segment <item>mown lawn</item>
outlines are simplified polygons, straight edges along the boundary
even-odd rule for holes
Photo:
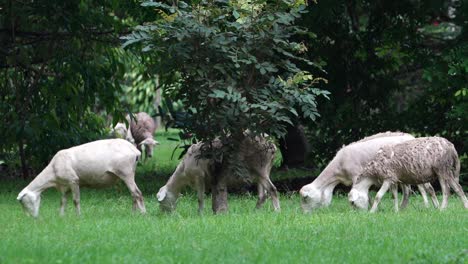
[[[70,203],[66,216],[58,217],[59,194],[55,191],[47,191],[43,196],[40,218],[36,220],[25,216],[15,199],[16,193],[3,191],[0,195],[0,263],[243,263],[441,263],[468,263],[468,215],[456,198],[451,199],[448,210],[442,212],[422,208],[422,200],[414,198],[408,210],[398,213],[391,212],[391,200],[384,200],[381,212],[374,214],[354,211],[347,205],[345,197],[336,197],[331,207],[306,216],[300,211],[297,195],[281,197],[282,213],[273,213],[269,203],[262,210],[254,211],[255,197],[249,195],[230,197],[230,212],[226,215],[213,216],[208,209],[203,216],[197,215],[195,195],[182,196],[176,213],[168,215],[159,212],[154,193],[145,195],[148,214],[142,215],[131,212],[131,197],[125,190],[110,189],[101,191],[87,190],[82,192],[82,216],[77,218]]]
[[[307,215],[302,213],[299,207],[299,197],[294,193],[281,195],[282,213],[274,213],[269,200],[264,209],[254,210],[256,200],[255,193],[238,196],[230,196],[230,212],[225,215],[212,215],[208,198],[205,213],[198,216],[196,197],[190,191],[180,199],[177,212],[169,215],[160,213],[156,199],[156,192],[170,174],[178,161],[168,159],[172,150],[162,146],[154,160],[138,167],[137,182],[143,191],[148,212],[145,216],[131,212],[131,197],[123,184],[104,190],[82,190],[82,216],[77,217],[70,201],[65,217],[58,216],[59,194],[53,189],[43,193],[40,217],[36,220],[26,216],[15,199],[17,194],[26,183],[18,181],[0,184],[0,263],[316,263],[468,263],[468,213],[457,198],[451,198],[448,209],[443,212],[424,208],[420,197],[414,195],[407,210],[396,214],[392,210],[392,203],[387,195],[382,203],[380,211],[376,214],[354,211],[347,203],[346,196],[335,196],[331,207]],[[177,144],[173,142],[162,142],[162,145]]]

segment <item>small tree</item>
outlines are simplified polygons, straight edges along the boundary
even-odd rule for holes
[[[313,120],[319,115],[316,108],[316,96],[329,93],[314,86],[320,79],[299,68],[302,64],[315,65],[311,62],[297,55],[304,51],[304,44],[291,41],[294,35],[302,33],[301,29],[292,23],[304,12],[303,6],[295,7],[291,1],[275,1],[267,5],[265,1],[254,1],[250,9],[244,9],[242,5],[236,2],[228,4],[217,1],[204,1],[192,6],[179,1],[179,8],[149,1],[141,5],[154,8],[163,14],[164,19],[138,26],[132,34],[126,37],[125,46],[139,42],[142,46],[142,50],[154,58],[152,68],[154,72],[160,74],[162,82],[167,86],[166,92],[173,100],[181,100],[192,116],[192,120],[186,129],[194,133],[200,140],[210,140],[218,136],[237,135],[248,129],[255,134],[266,133],[278,137],[285,136],[287,123],[292,124],[292,119],[300,115]],[[178,86],[169,86],[177,82]]]
[[[244,131],[250,130],[252,135],[266,133],[275,137],[284,137],[288,123],[292,124],[293,119],[299,116],[314,120],[319,116],[316,106],[316,96],[329,94],[315,86],[321,79],[300,68],[304,65],[314,65],[314,63],[301,57],[301,53],[305,52],[305,45],[291,40],[297,35],[303,33],[302,29],[294,25],[295,20],[304,12],[304,7],[293,1],[261,1],[245,3],[241,1],[200,1],[192,5],[179,1],[177,7],[150,1],[144,2],[142,6],[155,8],[164,19],[138,26],[132,34],[127,36],[125,46],[138,43],[143,51],[153,58],[151,68],[161,76],[161,82],[166,85],[166,95],[175,100],[181,100],[191,116],[190,120],[185,129],[201,140],[209,142],[218,136],[225,145],[221,151],[230,158],[229,170],[237,176],[246,175],[241,165],[235,159],[234,151],[244,136]],[[205,155],[218,155],[210,149]]]

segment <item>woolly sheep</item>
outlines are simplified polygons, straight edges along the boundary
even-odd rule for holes
[[[333,190],[337,184],[341,183],[348,186],[352,184],[366,165],[376,154],[380,147],[394,144],[414,139],[412,135],[400,132],[385,132],[370,136],[341,148],[333,159],[314,181],[310,184],[303,186],[300,191],[301,201],[301,206],[304,212],[310,212],[314,209],[321,207],[327,206],[331,203]],[[366,192],[366,197],[369,195]]]
[[[147,157],[151,158],[153,154],[153,150],[154,146],[159,144],[159,141],[154,140],[153,136],[156,129],[156,126],[153,118],[143,111],[134,115],[136,120],[129,120],[130,126],[130,131],[134,139],[137,146],[138,150],[145,153]]]
[[[176,207],[176,203],[181,191],[186,185],[196,189],[198,194],[198,211],[202,212],[204,208],[204,195],[206,186],[211,186],[215,173],[220,172],[215,169],[216,163],[213,159],[200,158],[201,150],[203,143],[200,142],[191,146],[181,162],[180,162],[175,171],[168,181],[165,186],[161,187],[157,195],[161,210],[166,211],[173,211]],[[271,195],[274,210],[279,211],[280,207],[277,190],[269,178],[276,150],[275,145],[258,136],[254,138],[246,137],[241,144],[239,153],[237,153],[247,168],[254,181],[257,181],[258,193],[258,201],[256,207],[260,209],[267,197],[267,193]],[[221,143],[218,139],[212,143],[215,148],[221,147]],[[238,184],[239,180],[230,179],[228,185]]]
[[[22,204],[24,209],[34,217],[38,217],[40,204],[40,195],[46,188],[55,187],[62,193],[60,209],[60,215],[64,214],[67,198],[67,193],[71,190],[76,209],[78,216],[80,213],[80,187],[93,187],[97,188],[106,187],[113,185],[120,179],[124,181],[133,196],[133,210],[137,207],[142,213],[146,213],[142,194],[134,180],[136,164],[141,154],[132,144],[125,140],[121,139],[109,139],[105,140],[100,140],[77,146],[57,152],[45,169],[27,186],[20,192],[17,198]]]
[[[451,186],[462,200],[465,208],[468,208],[468,201],[458,181],[459,177],[460,165],[457,153],[452,143],[446,139],[441,137],[425,137],[415,139],[394,145],[382,147],[374,158],[365,168],[360,176],[356,180],[357,187],[364,181],[369,181],[369,179],[374,179],[383,184],[377,194],[370,212],[375,212],[383,196],[390,187],[394,193],[397,183],[414,184],[422,184],[431,182],[436,179],[440,182],[443,195],[443,199],[440,207],[441,211],[447,207],[449,193]],[[353,187],[358,195],[360,191]]]

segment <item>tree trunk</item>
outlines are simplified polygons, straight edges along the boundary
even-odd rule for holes
[[[304,166],[305,162],[306,156],[309,150],[307,139],[305,135],[304,127],[299,124],[297,125],[288,127],[286,136],[279,140],[280,149],[282,156],[283,160],[281,166],[282,168],[287,169],[293,167],[297,167]]]
[[[24,148],[24,144],[22,140],[21,139],[18,143],[20,157],[22,172],[22,178],[24,179],[28,179],[29,177],[29,173],[26,156]]]
[[[216,173],[214,182],[212,184],[212,209],[214,214],[220,214],[228,212],[227,191],[226,178],[224,174],[225,173]]]
[[[154,109],[160,114],[162,114],[158,112],[161,105],[162,95],[162,89],[160,88],[159,81],[159,76],[156,76],[156,81],[155,79],[156,85],[155,83],[156,89],[156,93],[155,98],[153,102]],[[156,129],[157,130],[161,128],[161,116],[159,115],[155,117],[155,121]]]

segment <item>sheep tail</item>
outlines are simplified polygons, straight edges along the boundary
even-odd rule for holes
[[[452,156],[454,164],[453,165],[453,175],[456,181],[459,182],[460,168],[460,161],[457,154],[456,150],[455,149],[453,153],[452,151]]]

